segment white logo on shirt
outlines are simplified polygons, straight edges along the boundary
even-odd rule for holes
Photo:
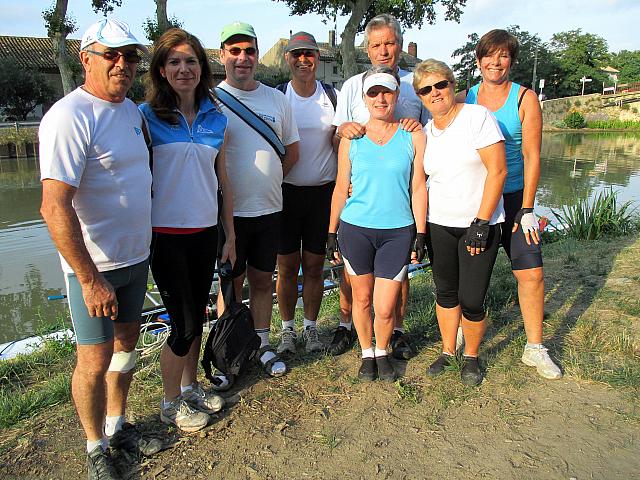
[[[198,125],[197,132],[199,134],[211,134],[215,133],[213,131],[202,126],[203,125]]]

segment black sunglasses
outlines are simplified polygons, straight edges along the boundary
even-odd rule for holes
[[[294,57],[295,59],[299,58],[303,56],[307,58],[310,58],[315,57],[315,51],[313,50],[294,50],[288,53]]]
[[[142,58],[137,52],[133,51],[129,51],[122,53],[118,51],[114,50],[107,50],[102,52],[98,51],[90,50],[85,50],[89,53],[103,57],[106,61],[115,62],[119,61],[120,57],[123,57],[126,62],[129,63],[136,64],[140,62]]]
[[[254,47],[241,48],[239,47],[232,47],[228,49],[226,47],[225,50],[229,52],[232,56],[239,56],[243,50],[245,52],[247,56],[254,56],[258,50]]]
[[[433,88],[435,88],[438,90],[442,90],[448,87],[451,82],[448,80],[443,80],[431,85],[425,86],[419,89],[416,93],[421,96],[425,96],[430,94]]]

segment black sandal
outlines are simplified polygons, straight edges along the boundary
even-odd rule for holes
[[[277,354],[270,345],[262,347],[258,350],[257,359],[259,363],[268,374],[273,377],[278,377],[284,375],[288,370],[286,365],[284,362]],[[285,366],[285,370],[281,372],[273,372],[272,367],[277,362],[281,363]],[[271,352],[274,356],[270,359],[265,362],[262,361],[262,357],[266,352]]]

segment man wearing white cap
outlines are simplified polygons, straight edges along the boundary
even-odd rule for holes
[[[422,105],[412,86],[413,73],[398,68],[403,41],[402,30],[396,18],[388,14],[381,14],[370,20],[365,29],[365,42],[369,58],[373,66],[386,66],[397,72],[400,78],[399,96],[395,110],[395,118],[401,121],[404,130],[413,131],[419,129],[429,120],[430,114]],[[361,138],[365,133],[365,126],[370,116],[363,98],[363,73],[347,79],[342,87],[333,123],[337,128],[337,135],[348,139]],[[352,324],[349,316],[351,309],[351,293],[347,274],[340,287],[340,305],[342,318],[329,348],[330,354],[337,355],[344,353],[353,344]],[[391,343],[394,358],[406,360],[414,354],[414,350],[404,333],[403,316],[408,295],[409,285],[408,278],[404,278],[402,292],[402,300],[396,309],[395,326]]]
[[[39,130],[41,177],[43,186],[42,215],[60,255],[67,288],[68,300],[77,343],[77,362],[72,379],[72,396],[87,439],[88,479],[120,479],[109,454],[107,439],[123,428],[126,399],[136,360],[135,348],[147,280],[149,248],[151,237],[151,178],[147,148],[140,114],[135,104],[126,98],[141,58],[137,50],[148,51],[131,33],[127,24],[114,19],[105,19],[88,28],[82,39],[80,57],[85,73],[85,83],[55,104],[43,118]]]

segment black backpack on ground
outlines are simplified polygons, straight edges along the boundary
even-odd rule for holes
[[[333,106],[334,111],[336,110],[337,100],[337,93],[335,88],[331,85],[327,84],[323,82],[320,82],[325,92],[329,98]],[[284,83],[278,84],[275,88],[283,93],[286,93],[289,81]]]
[[[222,267],[219,275],[220,285],[224,300],[225,310],[209,333],[201,363],[208,379],[215,384],[212,370],[215,368],[227,376],[237,376],[243,369],[248,361],[254,357],[260,346],[260,338],[255,332],[253,320],[249,308],[245,305],[235,301],[230,265],[226,268]]]

